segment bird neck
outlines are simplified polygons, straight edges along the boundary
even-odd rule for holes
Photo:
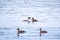
[[[40,32],[42,30],[40,27]]]

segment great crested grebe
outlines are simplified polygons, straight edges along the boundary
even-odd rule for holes
[[[40,36],[43,36],[41,35],[46,33],[48,32],[44,30],[43,31],[41,27],[40,30]]]
[[[29,16],[27,20],[23,20],[23,22],[30,22],[30,18]]]
[[[27,31],[21,30],[18,28],[17,29],[17,35],[20,36],[18,35],[26,32]]]
[[[38,20],[37,20],[32,17],[32,22],[38,22]]]

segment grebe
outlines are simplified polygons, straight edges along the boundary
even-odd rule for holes
[[[20,36],[18,35],[26,32],[27,31],[21,30],[18,28],[17,27],[18,32],[17,30],[17,35]]]
[[[43,33],[44,34],[48,32],[44,30],[43,31],[41,27],[40,29],[40,37]]]
[[[37,20],[32,17],[32,22],[38,22],[38,20]]]

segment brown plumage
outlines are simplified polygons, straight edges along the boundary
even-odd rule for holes
[[[29,22],[29,20],[23,20],[23,22]]]
[[[17,27],[18,32],[17,30],[17,35],[20,36],[18,35],[26,32],[27,31],[21,30],[18,28]]]
[[[40,36],[45,33],[46,33],[48,32],[44,30],[43,31],[41,27],[40,29]]]
[[[32,22],[38,22],[38,20],[37,20],[32,17]]]
[[[26,22],[30,23],[30,21],[28,20],[23,20],[23,22]]]

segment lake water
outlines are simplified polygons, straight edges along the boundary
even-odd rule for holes
[[[0,0],[0,40],[60,40],[60,1],[58,0]],[[22,22],[22,20],[25,20],[29,17],[33,18],[31,17],[33,17],[39,21],[39,22],[34,23],[30,23]],[[26,31],[26,33],[22,34],[20,34],[19,38],[17,35],[17,30],[15,30],[19,27],[21,29]],[[41,37],[39,31],[39,28],[42,28],[42,30],[45,30],[49,33],[44,34],[43,33]]]
[[[26,31],[26,33],[22,34],[21,33],[19,37],[17,36],[17,32],[16,28],[12,29],[14,28],[10,28],[8,31],[8,28],[2,30],[1,28],[0,32],[0,40],[60,40],[60,28],[59,27],[55,27],[54,29],[54,27],[50,27],[42,28],[42,30],[45,30],[49,33],[44,34],[41,36],[39,36],[40,32],[39,34],[39,28],[37,27],[23,27],[25,28],[20,28]]]

